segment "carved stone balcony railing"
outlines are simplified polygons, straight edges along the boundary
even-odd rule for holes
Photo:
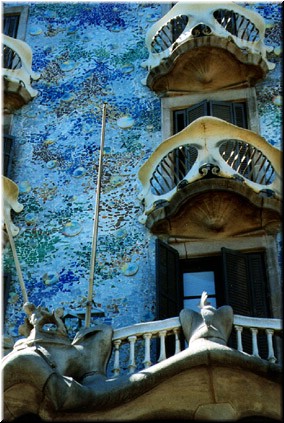
[[[259,14],[233,3],[212,5],[208,3],[179,2],[169,12],[149,29],[146,35],[146,44],[149,54],[148,59],[141,64],[149,71],[146,81],[147,86],[156,92],[171,91],[209,91],[240,86],[250,86],[264,78],[269,70],[273,69],[275,65],[267,60],[266,53],[272,51],[273,47],[266,46],[264,42],[265,30],[265,22]]]
[[[114,377],[118,377],[122,372],[120,361],[120,349],[125,343],[128,347],[128,374],[134,373],[137,369],[137,356],[135,356],[135,350],[139,344],[143,343],[144,355],[143,363],[144,368],[148,368],[157,362],[161,362],[168,357],[166,349],[166,338],[171,335],[175,335],[175,349],[174,356],[185,348],[184,341],[181,341],[182,337],[182,329],[179,317],[174,317],[168,319],[157,321],[136,324],[126,327],[114,330],[113,337],[113,355],[110,363],[114,363],[112,370]],[[246,354],[243,349],[242,340],[243,332],[251,333],[251,347],[252,355],[267,360],[272,363],[279,362],[280,357],[276,359],[273,343],[273,338],[282,332],[281,319],[258,318],[235,315],[234,316],[232,337],[236,339],[237,350]],[[261,334],[265,334],[267,341],[267,345],[268,357],[260,357],[259,353],[257,336]],[[151,357],[151,341],[159,339],[160,345],[158,358],[155,362],[155,357]]]
[[[275,202],[278,210],[281,196],[281,152],[269,144],[264,138],[253,132],[236,126],[214,117],[201,117],[190,124],[183,130],[162,142],[140,169],[138,175],[143,187],[142,191],[139,196],[145,207],[144,213],[139,219],[141,223],[146,223],[150,214],[156,210],[163,210],[170,207],[176,208],[186,200],[186,194],[194,183],[207,180],[212,185],[211,190],[235,191],[239,189],[246,190],[244,195],[252,201],[252,195],[261,199],[261,205],[258,201],[258,207],[265,207],[263,196],[267,204]],[[228,179],[232,186],[227,183]]]
[[[4,84],[4,108],[9,112],[19,108],[26,104],[37,95],[38,91],[31,87],[32,80],[37,80],[40,78],[40,74],[33,71],[32,68],[32,51],[28,44],[21,40],[10,37],[6,35],[3,35],[3,62],[2,73]]]

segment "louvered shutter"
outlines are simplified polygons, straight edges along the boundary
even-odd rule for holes
[[[179,280],[179,253],[167,244],[157,239],[156,242],[156,269],[157,291],[157,320],[178,316],[182,308],[181,296]],[[175,340],[174,335],[166,336],[166,353],[167,357],[174,355],[175,347]],[[157,356],[158,359],[159,354]]]
[[[246,255],[236,251],[225,248],[222,248],[223,271],[225,287],[225,299],[226,303],[232,306],[234,313],[247,316],[252,316],[253,311],[251,305],[251,293],[250,286],[248,282],[249,278],[249,270]]]
[[[190,107],[186,109],[178,110],[174,111],[174,133],[176,133],[182,130],[183,129],[195,120],[203,116],[209,115],[208,114],[207,101],[205,100],[201,102]]]
[[[246,104],[244,103],[232,103],[233,107],[233,123],[238,126],[243,128],[247,128],[246,109]]]
[[[253,299],[253,312],[254,317],[270,317],[269,306],[270,295],[267,289],[267,281],[266,272],[263,254],[259,253],[253,253],[248,255],[249,264],[250,270],[250,279],[252,287]]]
[[[249,270],[246,257],[245,255],[235,251],[224,248],[222,248],[223,270],[225,297],[225,303],[231,306],[233,309],[234,314],[238,314],[246,316],[252,316],[253,312],[251,308],[251,296],[250,287],[248,282],[249,278]],[[252,352],[251,341],[251,337],[249,333],[243,331],[242,338],[243,350],[251,355]],[[235,334],[232,333],[228,343],[229,346],[236,349],[237,345]]]
[[[157,319],[163,319],[177,316],[181,309],[181,300],[179,282],[179,256],[178,252],[167,244],[158,239],[156,241],[156,263],[157,297]]]
[[[12,157],[13,145],[14,137],[10,135],[4,134],[4,136],[2,142],[2,159],[3,161],[2,166],[3,164],[2,172],[4,176],[9,177],[10,177],[11,173],[11,167]]]
[[[257,317],[269,317],[269,313],[267,285],[264,258],[262,253],[247,254],[225,248],[222,248],[223,272],[224,279],[225,299],[226,303],[232,306],[234,313],[246,316]],[[267,358],[267,346],[265,334],[258,334],[258,346],[261,357]],[[250,353],[252,352],[251,339],[251,334],[243,332],[242,338],[244,351]],[[230,340],[230,345],[236,348],[236,341]]]
[[[174,111],[174,133],[178,133],[179,132],[187,126],[186,119],[186,110],[184,109],[182,110],[178,110]]]
[[[201,102],[190,107],[186,110],[186,114],[187,126],[195,120],[203,116],[204,116],[208,115],[207,106],[207,101],[205,100]]]
[[[222,119],[230,123],[234,123],[234,117],[232,103],[228,102],[214,101],[210,101],[208,102],[209,110],[209,115],[212,116]]]
[[[180,131],[195,120],[200,117],[205,116],[213,116],[224,120],[228,122],[247,129],[246,107],[245,103],[238,103],[218,101],[207,101],[205,100],[186,109],[178,110],[174,111],[174,134]]]

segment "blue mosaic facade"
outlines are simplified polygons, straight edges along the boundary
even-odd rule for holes
[[[59,306],[70,312],[85,308],[88,291],[94,210],[101,134],[102,106],[107,103],[107,113],[94,290],[94,300],[98,308],[103,309],[105,317],[101,319],[116,328],[140,322],[153,320],[155,316],[155,271],[154,236],[137,220],[143,209],[137,196],[141,189],[137,176],[138,170],[162,140],[160,99],[141,82],[148,72],[140,66],[148,57],[145,41],[146,30],[161,18],[161,3],[23,3],[30,7],[26,41],[33,50],[33,69],[42,76],[33,86],[39,93],[37,97],[17,112],[14,118],[13,131],[16,141],[12,178],[20,188],[19,200],[25,209],[13,219],[20,231],[15,240],[29,299],[33,303],[53,309]],[[245,3],[241,5],[256,10],[268,23],[266,44],[275,47],[268,60],[276,63],[276,67],[256,89],[259,109],[261,135],[274,146],[281,148],[282,121],[281,112],[281,23],[281,3]],[[5,248],[4,267],[12,272],[13,278],[6,317],[6,333],[18,337],[18,326],[23,322],[22,297],[10,249]]]

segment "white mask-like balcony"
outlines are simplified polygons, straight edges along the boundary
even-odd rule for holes
[[[268,71],[273,69],[275,65],[267,60],[266,54],[274,49],[265,45],[264,40],[266,24],[259,14],[233,3],[213,4],[199,2],[195,4],[193,2],[187,3],[179,2],[167,14],[150,28],[146,35],[146,44],[150,57],[141,65],[147,68],[148,74],[145,82],[149,88],[156,92],[203,91],[211,91],[239,87],[253,86],[260,80],[264,79]]]
[[[154,227],[157,223],[176,215],[181,210],[191,210],[194,215],[199,208],[199,220],[204,214],[202,226],[207,219],[209,228],[219,231],[223,226],[236,212],[240,213],[242,206],[231,201],[231,196],[238,196],[238,204],[241,196],[258,210],[268,209],[273,214],[266,218],[271,222],[279,221],[280,209],[281,185],[281,152],[272,146],[263,138],[254,132],[239,127],[214,117],[201,117],[190,124],[183,130],[162,142],[141,168],[138,175],[143,187],[138,199],[143,202],[145,209],[139,220],[155,233]],[[223,220],[217,224],[221,214]],[[222,210],[225,206],[226,212]]]
[[[21,107],[26,104],[37,95],[38,91],[31,87],[32,80],[37,80],[40,78],[40,74],[33,71],[32,68],[32,51],[28,44],[21,40],[10,37],[6,35],[3,35],[3,58],[2,71],[4,90],[4,107],[6,111],[10,112]]]

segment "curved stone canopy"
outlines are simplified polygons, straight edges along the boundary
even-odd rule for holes
[[[244,52],[230,40],[212,36],[208,36],[203,38],[191,39],[177,47],[168,58],[162,61],[160,65],[150,70],[147,79],[146,83],[149,88],[156,92],[175,92],[184,91],[188,92],[213,91],[251,86],[264,79],[268,71],[268,68],[264,60],[260,59],[258,54]]]
[[[248,187],[238,181],[215,178],[198,180],[178,191],[171,201],[154,209],[147,217],[146,225],[153,233],[179,237],[184,236],[188,238],[197,239],[207,238],[214,239],[265,232],[272,235],[278,232],[281,222],[281,203],[278,199],[261,196]],[[240,220],[240,216],[246,217]]]

